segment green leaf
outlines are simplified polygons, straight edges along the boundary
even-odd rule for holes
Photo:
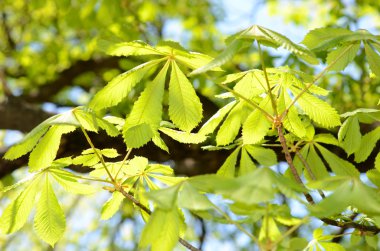
[[[357,116],[352,116],[354,117],[349,117],[343,124],[340,129],[338,133],[338,138],[343,148],[349,156],[353,153],[358,150],[361,144],[361,138],[360,127],[359,122]]]
[[[217,127],[221,122],[227,114],[233,108],[236,103],[236,101],[232,101],[220,109],[219,109],[217,113],[216,113],[203,125],[199,131],[199,134],[207,135],[213,133]]]
[[[337,214],[345,210],[345,208],[349,206],[349,202],[350,200],[347,196],[351,196],[352,190],[348,182],[343,182],[344,186],[342,185],[337,188],[334,192],[334,193],[324,199],[320,202],[314,206],[310,207],[310,212],[314,215],[318,217],[326,217]]]
[[[264,139],[270,128],[269,128],[271,124],[270,123],[266,118],[264,114],[260,111],[260,110],[256,109],[248,116],[243,125],[242,131],[243,139],[244,144],[254,144],[258,143],[262,140]]]
[[[90,185],[81,183],[78,182],[78,177],[75,176],[71,173],[67,171],[60,169],[50,168],[49,172],[52,176],[58,183],[61,186],[68,192],[76,194],[81,194],[85,195],[92,194],[96,191],[94,187]]]
[[[143,123],[128,128],[127,131],[123,132],[123,134],[124,140],[127,145],[127,147],[132,148],[139,148],[141,147],[151,140],[155,133],[156,132],[153,132],[151,127],[149,124]]]
[[[295,135],[300,138],[303,138],[306,134],[306,130],[304,125],[299,117],[298,113],[295,107],[291,106],[287,113],[286,117],[284,119],[283,124],[285,128],[286,129],[291,132]],[[287,94],[285,90],[282,90],[278,102],[277,109],[278,107],[278,114],[282,114],[285,110],[290,105],[291,101],[289,94]]]
[[[325,148],[318,144],[315,144],[330,167],[335,174],[338,175],[348,176],[357,177],[360,175],[359,171],[349,162],[340,158],[334,154],[329,151]]]
[[[222,65],[229,61],[247,42],[240,40],[235,40],[230,45],[229,44],[225,50],[209,63],[195,70],[188,75],[192,76],[206,72]]]
[[[101,90],[96,94],[89,104],[89,107],[95,110],[99,110],[117,105],[119,103],[127,96],[132,89],[152,68],[156,66],[160,63],[166,59],[156,59],[158,60],[153,60],[140,65],[124,73],[119,75],[113,79]]]
[[[3,187],[0,188],[0,193],[5,193],[18,187],[34,179],[37,174],[31,174],[26,177],[11,185],[10,185]],[[1,183],[0,183],[1,186],[3,184]]]
[[[244,146],[244,147],[252,157],[258,161],[261,165],[270,167],[276,164],[277,164],[277,158],[276,154],[273,150],[257,146],[247,145]]]
[[[115,158],[119,156],[119,155],[116,149],[112,148],[107,148],[103,149],[100,151],[102,155],[108,158]]]
[[[159,130],[165,134],[169,136],[175,140],[182,143],[189,144],[198,144],[203,142],[208,138],[204,135],[199,133],[192,133],[179,131],[163,127],[160,127]]]
[[[50,122],[55,119],[58,115],[47,119],[36,127],[30,132],[19,142],[14,145],[5,153],[4,158],[9,160],[13,160],[18,158],[24,155],[32,150],[38,142],[41,137],[47,132],[50,126]]]
[[[331,134],[326,133],[322,133],[314,136],[313,141],[321,143],[333,145],[338,146],[340,146],[339,141]]]
[[[256,169],[256,166],[252,160],[244,146],[243,147],[241,151],[241,154],[239,170],[239,176],[244,175]]]
[[[376,157],[375,160],[375,168],[380,171],[380,152],[379,152]]]
[[[344,45],[329,53],[327,57],[326,62],[328,66],[330,71],[340,71],[345,69],[348,64],[352,62],[360,48],[360,43],[349,43],[351,44]]]
[[[375,49],[372,48],[370,43],[364,43],[365,48],[365,52],[371,69],[374,74],[379,77],[380,77],[380,57],[378,53],[373,50]]]
[[[80,165],[92,167],[93,166],[100,162],[100,161],[97,155],[93,154],[85,154],[87,155],[82,155],[78,156],[73,159],[73,164],[76,165]]]
[[[0,228],[4,234],[9,234],[14,233],[24,226],[25,222],[26,222],[34,204],[35,199],[36,195],[39,190],[40,176],[35,179],[15,198],[4,210],[0,218]]]
[[[339,187],[335,189],[334,193],[323,200],[315,206],[310,208],[312,213],[318,217],[327,217],[338,213],[343,211],[346,207],[350,205],[359,209],[363,213],[370,215],[380,215],[380,200],[376,190],[363,184],[359,179],[355,178],[356,179],[348,179],[344,182],[341,183]],[[363,201],[369,201],[372,203],[363,203]]]
[[[376,142],[380,140],[380,127],[377,127],[377,128],[369,132],[362,137],[361,142],[361,143],[358,149],[355,153],[355,162],[359,163],[365,161],[371,153],[375,147],[376,146]]]
[[[336,110],[327,103],[308,93],[303,93],[301,97],[297,101],[301,108],[311,119],[319,124],[324,127],[328,128],[338,126],[341,124],[339,115]],[[296,95],[299,95],[301,91],[297,88],[291,87],[291,91]]]
[[[297,44],[296,44],[286,37],[274,31],[260,26],[256,26],[261,32],[263,35],[264,33],[267,38],[267,40],[275,44],[279,47],[282,47],[287,50],[299,57],[307,62],[311,64],[317,64],[319,63],[317,59],[313,53],[306,48],[303,47]],[[261,34],[256,38],[259,42],[260,40]]]
[[[115,191],[115,192],[112,193],[112,197],[104,204],[101,210],[101,219],[103,220],[107,220],[111,218],[119,209],[122,202],[125,198],[120,192]]]
[[[95,114],[86,112],[80,109],[78,109],[73,111],[74,115],[76,119],[79,123],[85,130],[94,132],[98,132],[98,125],[97,120],[95,116]]]
[[[359,119],[360,122],[369,124],[374,122],[375,121],[380,120],[380,110],[374,109],[373,109],[360,108],[353,111],[342,114],[341,115],[342,118],[346,118],[348,117],[357,115]]]
[[[307,154],[306,160],[309,165],[310,168],[316,179],[317,180],[323,179],[324,178],[329,177],[329,174],[322,160],[318,155],[313,145],[311,145],[309,151],[308,156]]]
[[[369,180],[375,185],[379,188],[380,188],[380,171],[377,169],[372,169],[368,171],[367,170],[366,174]],[[380,156],[379,154],[378,156]]]
[[[175,52],[175,61],[190,68],[191,69],[197,69],[213,60],[213,58],[207,55],[195,52],[179,53]],[[221,71],[223,70],[219,67],[216,67],[210,70],[214,71]]]
[[[191,131],[194,127],[198,125],[202,118],[202,105],[198,97],[195,92],[194,88],[187,78],[179,68],[175,61],[171,61],[171,76],[169,86],[169,115],[174,124],[178,126],[181,130],[186,131]]]
[[[53,125],[37,144],[37,145],[31,153],[29,158],[29,162],[28,164],[30,168],[30,172],[36,171],[50,166],[55,158],[60,144],[60,140],[62,135],[73,131],[76,129],[74,126],[62,125]]]
[[[66,224],[65,216],[63,210],[59,204],[49,180],[48,175],[46,175],[46,180],[44,185],[43,185],[40,197],[37,203],[37,209],[36,214],[34,220],[34,227],[38,236],[43,240],[48,243],[53,247],[56,242],[61,238],[65,230]]]
[[[320,28],[309,31],[309,32],[305,37],[303,41],[301,42],[304,44],[310,49],[314,51],[319,51],[324,50],[335,47],[343,40],[343,38],[347,37],[353,34],[353,32],[349,30],[341,28]]]
[[[167,152],[168,154],[169,152],[169,150],[167,146],[160,136],[159,135],[159,134],[155,135],[154,135],[152,139],[152,142],[161,149]]]
[[[148,131],[147,130],[146,126],[139,126],[145,124],[149,125],[152,133],[157,130],[161,121],[162,113],[162,103],[164,92],[165,83],[167,71],[168,71],[169,63],[167,62],[156,77],[146,88],[135,103],[130,114],[129,115],[126,120],[123,129],[123,133],[126,144],[131,147],[141,146],[146,144],[153,137],[153,133],[145,134],[151,136],[150,138],[146,137],[139,138],[143,141],[137,143],[134,138],[130,143],[127,139],[131,139],[130,138],[131,133],[139,135],[144,134]]]
[[[217,176],[218,175],[225,177],[234,177],[235,173],[235,168],[237,160],[238,155],[240,150],[240,148],[238,148],[234,150],[231,155],[228,156],[226,160],[217,172]]]
[[[159,209],[168,210],[172,210],[176,208],[175,206],[177,198],[178,193],[180,186],[176,185],[163,189],[150,191],[151,192],[146,193],[147,198],[148,198],[154,201]]]
[[[128,42],[118,43],[111,46],[106,50],[107,55],[118,56],[135,56],[156,55],[166,55],[155,48],[146,43],[142,41],[131,41],[133,42]]]
[[[185,208],[191,210],[199,211],[213,209],[214,207],[213,205],[208,198],[204,195],[199,193],[189,182],[185,182],[182,186],[182,190],[180,192],[178,196],[178,206],[181,208]]]
[[[242,117],[245,113],[245,109],[248,109],[245,107],[243,102],[239,102],[233,107],[223,123],[220,127],[217,133],[216,140],[217,145],[220,146],[227,145],[233,142],[239,132],[243,118]]]
[[[180,216],[177,209],[175,209],[168,211],[158,209],[154,211],[145,227],[142,232],[141,239],[139,245],[142,248],[148,247],[150,244],[151,248],[151,251],[172,251],[178,241],[181,221]]]
[[[263,224],[260,230],[259,239],[261,241],[265,240],[270,241],[268,240],[275,241],[281,238],[282,235],[276,223],[273,218],[273,217],[264,216],[263,221],[262,219]]]

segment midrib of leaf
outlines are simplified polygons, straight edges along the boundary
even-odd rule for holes
[[[171,60],[171,77],[169,85],[169,115],[174,124],[182,130],[187,131],[191,131],[200,121],[202,117],[202,106],[198,97],[195,92],[194,88],[191,83],[182,72],[174,60]]]
[[[163,82],[166,80],[161,78],[165,78],[166,73],[168,69],[169,64],[169,60],[164,66],[155,79],[152,83],[149,84],[153,85],[155,85],[154,86],[153,90],[149,93],[149,95],[146,99],[146,100],[150,100],[152,96],[153,96],[158,92],[154,91],[157,90],[158,91],[162,86],[160,85],[162,85],[161,81],[163,80]],[[149,105],[149,102],[145,102],[141,113],[139,113],[138,118],[133,124],[139,124],[143,122],[147,122],[146,120],[148,119],[145,112],[148,110],[146,109]],[[160,83],[156,83],[156,81],[158,82]]]

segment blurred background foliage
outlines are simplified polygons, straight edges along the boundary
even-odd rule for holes
[[[225,37],[253,24],[259,24],[283,34],[299,43],[308,30],[324,26],[348,28],[353,30],[366,29],[375,34],[379,34],[380,24],[380,2],[375,0],[315,0],[301,1],[279,0],[258,0],[254,1],[234,0],[217,1],[213,0],[158,0],[154,1],[132,0],[1,0],[0,5],[0,105],[9,110],[10,100],[18,100],[14,105],[26,104],[50,113],[55,113],[67,108],[86,104],[97,91],[116,75],[140,63],[137,58],[109,58],[99,48],[99,38],[115,42],[120,41],[142,40],[154,45],[163,40],[177,40],[187,49],[215,56],[223,50]],[[125,204],[120,212],[108,222],[99,221],[101,204],[109,197],[107,192],[83,198],[67,195],[62,191],[59,197],[68,218],[68,228],[64,237],[57,245],[55,250],[137,250],[137,246],[142,220],[134,215],[129,204]],[[380,86],[379,79],[372,78],[361,50],[353,63],[343,73],[331,72],[323,78],[319,85],[331,90],[328,100],[340,113],[361,107],[374,108],[379,101]],[[194,217],[187,232],[188,240],[195,241],[205,238],[204,246],[206,251],[216,248],[222,250],[251,250],[248,241],[233,228],[215,223],[205,223]],[[52,250],[34,236],[32,222],[21,231],[11,236],[0,235],[0,250]],[[18,139],[16,131],[26,132],[23,126],[29,125],[29,131],[37,122],[26,121],[23,114],[16,118],[0,115],[0,146],[2,150]],[[319,72],[323,68],[306,65],[280,50],[265,50],[267,66],[280,66],[285,64],[309,73]],[[223,67],[227,73],[259,66],[259,58],[256,49],[241,52]],[[198,92],[217,106],[214,96],[221,91],[202,76],[193,80]],[[2,176],[2,187],[26,175],[24,169],[18,169]],[[116,114],[126,114],[130,103],[124,103],[111,110]],[[1,198],[0,211],[9,200],[6,196]],[[304,237],[310,235],[310,230],[304,229],[305,233],[295,232]],[[130,94],[130,101],[135,101],[137,92]],[[377,248],[368,246],[365,250],[374,250]],[[350,250],[358,250],[352,244]]]

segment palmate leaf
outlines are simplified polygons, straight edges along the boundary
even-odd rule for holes
[[[170,251],[174,248],[178,241],[181,222],[181,218],[179,213],[176,208],[168,211],[160,209],[155,210],[143,230],[140,241],[139,246],[143,248],[150,246],[152,251]]]
[[[353,41],[359,41],[366,38],[373,38],[373,36],[364,36],[364,34],[359,32],[355,32],[342,28],[319,28],[310,31],[305,37],[302,43],[306,45],[310,50],[316,51],[320,51],[329,49],[335,47],[344,42]]]
[[[322,160],[317,153],[314,146],[312,144],[306,157],[305,155],[304,158],[306,158],[307,163],[309,163],[309,166],[316,180],[320,180],[322,179],[330,176]]]
[[[29,162],[28,164],[31,172],[39,170],[47,167],[51,165],[55,158],[59,147],[60,141],[62,135],[76,130],[74,126],[60,125],[53,125],[38,143],[30,155]]]
[[[99,110],[117,105],[119,103],[124,99],[125,99],[134,86],[153,68],[157,66],[166,59],[162,59],[152,60],[137,66],[134,68],[124,73],[119,75],[110,81],[103,89],[98,92],[90,102],[89,105],[90,109]]]
[[[380,77],[380,57],[378,53],[380,48],[378,46],[378,52],[375,51],[372,44],[367,42],[365,43],[364,44],[365,52],[371,69],[374,74],[379,77]]]
[[[162,102],[164,93],[164,89],[167,70],[168,72],[169,63],[167,62],[153,81],[149,83],[138,99],[135,103],[130,114],[128,115],[123,128],[123,133],[124,139],[128,147],[133,148],[141,147],[151,140],[160,123],[162,115]],[[142,134],[142,137],[136,137]]]
[[[370,124],[376,121],[380,121],[380,110],[374,109],[373,109],[360,108],[353,111],[342,114],[341,115],[342,118],[346,118],[357,115],[358,118],[361,123],[365,123]]]
[[[311,64],[317,64],[319,63],[314,54],[306,48],[294,43],[289,39],[283,35],[280,34],[272,30],[259,26],[257,26],[261,31],[264,35],[265,34],[273,40],[267,39],[271,41],[275,41],[277,46],[282,47],[287,50],[294,54],[300,58]]]
[[[105,130],[108,135],[112,137],[115,137],[119,135],[119,131],[113,124],[106,120],[102,118],[92,111],[83,107],[79,107],[81,108],[76,108],[72,110],[73,119],[76,121],[76,126],[81,126],[88,131],[98,132],[99,128]]]
[[[338,146],[340,146],[340,144],[338,140],[331,134],[325,133],[321,133],[323,134],[318,134],[314,136],[313,141],[321,143],[333,145]]]
[[[328,66],[330,71],[340,71],[345,69],[348,64],[352,62],[360,48],[360,43],[349,43],[351,44],[344,45],[329,53],[327,57],[326,62]]]
[[[206,135],[213,133],[217,127],[222,121],[225,117],[230,111],[233,108],[237,101],[232,101],[220,109],[203,125],[199,131],[199,134]]]
[[[51,124],[50,122],[52,121],[60,115],[56,115],[50,118],[49,118],[37,126],[30,132],[19,142],[11,147],[6,153],[4,156],[5,159],[12,160],[16,159],[24,155],[32,150],[40,139],[48,130]]]
[[[38,236],[43,240],[48,243],[53,247],[56,242],[61,238],[65,230],[66,224],[65,216],[63,210],[59,204],[49,180],[48,175],[45,175],[46,178],[43,185],[40,197],[37,203],[37,209],[36,214],[34,220],[34,227]]]
[[[260,95],[261,94],[265,93],[266,89],[265,78],[263,72],[259,70],[253,70],[246,72],[246,74],[242,79],[237,82],[233,89],[240,94],[249,99],[251,99]]]
[[[168,128],[162,127],[160,127],[159,130],[170,137],[179,142],[187,144],[198,144],[204,142],[207,138],[206,136],[200,133],[192,133],[179,131]]]
[[[202,105],[198,97],[195,92],[194,88],[184,74],[180,69],[175,61],[171,61],[171,74],[169,86],[169,115],[174,124],[184,131],[191,131],[194,127],[198,125],[202,118]]]
[[[340,158],[333,153],[329,151],[328,150],[317,143],[315,145],[321,153],[323,157],[326,161],[332,170],[336,175],[348,176],[357,177],[360,175],[359,171],[349,162]]]
[[[216,142],[218,146],[223,146],[232,143],[238,134],[241,126],[245,119],[248,115],[251,110],[250,109],[244,102],[238,102],[230,111],[223,123],[220,127],[217,133],[216,138]]]
[[[324,127],[328,128],[338,126],[341,124],[339,115],[336,110],[327,103],[308,93],[303,93],[301,97],[297,101],[302,110],[314,121]],[[297,96],[301,92],[298,88],[291,87],[290,90]]]
[[[263,147],[251,145],[244,145],[243,148],[248,151],[249,154],[261,165],[268,167],[275,165],[277,162],[277,157],[275,153],[272,149],[265,148]]]
[[[225,177],[234,177],[235,175],[235,169],[238,156],[238,155],[240,151],[240,147],[233,151],[231,155],[228,156],[226,160],[217,172],[217,175]]]
[[[379,152],[376,157],[375,160],[375,167],[379,172],[380,170],[380,152]]]
[[[39,190],[39,185],[41,180],[40,176],[38,176],[9,204],[5,209],[2,214],[0,218],[0,228],[3,233],[8,234],[13,233],[23,227],[28,218],[34,204],[35,198]]]
[[[92,186],[87,184],[81,183],[78,181],[78,177],[69,172],[62,169],[56,168],[49,168],[49,170],[48,170],[50,174],[55,180],[61,186],[68,192],[76,194],[79,194],[86,195],[95,193],[96,189]]]
[[[359,163],[365,161],[371,153],[375,147],[378,140],[379,142],[380,138],[380,127],[377,127],[377,128],[369,132],[362,137],[360,145],[355,153],[355,162]]]
[[[306,129],[304,125],[298,115],[298,113],[295,107],[291,106],[287,113],[286,117],[284,119],[283,124],[285,129],[291,132],[295,135],[300,138],[303,138],[306,134]],[[282,114],[289,106],[291,102],[291,100],[289,94],[285,92],[287,91],[282,90],[280,94],[280,96],[277,101],[277,104],[278,114]]]
[[[241,176],[246,174],[256,169],[256,166],[253,161],[249,155],[247,150],[246,150],[244,146],[241,150],[241,153],[240,162],[238,176]]]
[[[163,189],[155,190],[149,191],[151,192],[146,193],[146,197],[155,202],[156,205],[156,209],[171,210],[176,208],[176,204],[178,192],[180,188],[180,185],[174,185]]]
[[[370,216],[376,215],[380,215],[380,200],[377,193],[375,189],[364,184],[357,178],[347,177],[340,177],[343,179],[338,183],[338,186],[331,195],[314,206],[309,207],[312,214],[318,217],[328,217],[336,214],[341,212],[347,208],[345,207],[352,206],[358,208],[361,212],[369,215]],[[322,189],[327,186],[330,181],[334,181],[335,177],[331,177],[314,184],[311,186],[318,189]],[[363,201],[371,202],[369,203],[363,203]]]
[[[177,199],[178,201],[178,206],[181,208],[185,208],[191,210],[200,211],[207,210],[215,208],[214,207],[212,203],[205,195],[198,192],[196,188],[189,182],[185,182],[181,187],[181,190],[179,194]]]
[[[359,149],[359,148],[361,144],[361,137],[359,121],[356,115],[345,120],[338,133],[338,140],[340,141],[341,145],[348,155],[350,155]]]
[[[259,236],[259,240],[261,241],[268,240],[268,239],[272,241],[278,240],[282,235],[273,217],[265,216],[264,215],[263,221],[262,219],[263,224],[260,230]]]
[[[236,40],[229,44],[225,50],[209,63],[201,67],[200,67],[189,74],[189,76],[193,76],[199,74],[209,71],[226,63],[243,47],[245,47],[248,43],[250,44],[251,42],[244,41],[242,40]]]
[[[229,61],[241,48],[246,47],[251,45],[253,41],[257,41],[261,44],[267,46],[276,48],[281,47],[293,53],[297,56],[311,64],[317,64],[318,61],[313,53],[306,48],[294,43],[286,37],[274,31],[264,27],[257,25],[252,26],[231,36],[225,41],[229,44],[225,50],[213,60],[209,63],[193,71],[190,75],[200,74],[208,71],[214,68],[222,65]]]
[[[162,55],[160,56],[167,55],[167,54],[160,51],[146,43],[142,41],[134,41],[130,42],[127,42],[119,43],[111,45],[106,49],[106,53],[109,55],[116,56],[137,56],[158,55]]]
[[[107,220],[111,218],[119,209],[122,202],[125,198],[120,192],[115,191],[115,192],[112,193],[112,197],[104,204],[101,210],[101,219],[103,220]]]
[[[215,192],[222,194],[226,198],[233,200],[233,201],[247,205],[251,205],[264,202],[267,202],[275,198],[275,194],[279,192],[283,193],[287,196],[293,198],[298,198],[298,192],[305,191],[302,187],[290,180],[273,172],[270,168],[257,168],[252,172],[232,180],[229,184],[225,183]]]
[[[255,144],[259,142],[264,139],[270,128],[271,123],[267,119],[263,113],[259,110],[255,109],[247,118],[244,123],[242,131],[243,139],[244,144]]]

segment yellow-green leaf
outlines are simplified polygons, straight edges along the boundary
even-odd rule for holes
[[[38,236],[43,240],[48,243],[53,247],[56,242],[61,238],[65,230],[66,224],[65,216],[63,211],[58,201],[48,178],[48,174],[46,176],[45,184],[43,185],[40,197],[37,203],[37,209],[36,214],[34,220],[34,227]]]

